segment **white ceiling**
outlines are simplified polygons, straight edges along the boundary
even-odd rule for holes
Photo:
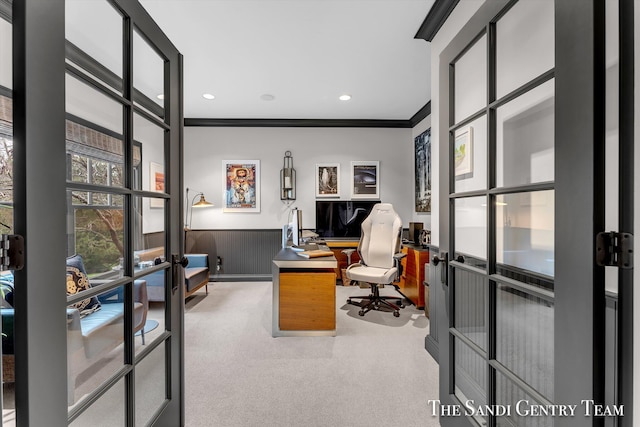
[[[184,117],[189,118],[333,119],[409,119],[430,100],[430,45],[426,41],[413,38],[435,0],[139,0],[184,57]],[[341,94],[350,94],[353,98],[347,102],[337,100]],[[217,96],[212,102],[203,98],[205,92]],[[263,94],[274,95],[273,101],[260,100]]]

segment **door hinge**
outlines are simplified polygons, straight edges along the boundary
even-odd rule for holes
[[[20,235],[14,235],[2,234],[0,242],[0,268],[3,270],[21,270],[24,266],[24,238]]]
[[[596,239],[596,264],[600,266],[616,266],[623,269],[629,269],[633,268],[633,235],[629,233],[609,232],[602,232],[597,234]]]

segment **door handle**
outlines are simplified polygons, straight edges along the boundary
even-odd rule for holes
[[[444,263],[440,270],[441,276],[441,282],[447,286],[447,278],[448,270],[447,266],[448,262],[448,252],[443,252],[439,255],[434,255],[431,261],[434,266],[438,266],[440,263]]]
[[[181,277],[179,268],[181,267],[185,269],[189,262],[188,258],[184,256],[182,257],[176,254],[172,254],[172,294],[174,294],[179,288],[181,281]]]
[[[189,262],[188,258],[185,256],[179,259],[179,255],[173,255],[173,264],[183,266],[181,267],[186,268]]]

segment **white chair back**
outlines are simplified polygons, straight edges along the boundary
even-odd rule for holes
[[[369,215],[362,223],[362,236],[358,248],[361,260],[368,266],[382,268],[390,268],[394,267],[394,262],[393,255],[399,252],[400,248],[402,228],[402,220],[393,208],[392,204],[386,203],[379,203],[374,205]]]

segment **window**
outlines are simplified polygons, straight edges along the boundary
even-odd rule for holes
[[[113,190],[124,187],[124,159],[121,136],[113,132],[79,118],[74,121],[67,119],[67,180],[76,183],[86,184],[86,190],[76,190],[68,192],[71,210],[68,214],[73,219],[74,229],[69,231],[69,255],[77,253],[83,254],[86,269],[89,276],[96,276],[118,268],[122,257],[125,218],[123,213],[124,197]],[[141,144],[135,143],[133,153],[134,174],[139,180],[141,176]],[[135,205],[136,221],[141,221],[141,209]],[[142,235],[135,235],[136,242],[142,242]]]

